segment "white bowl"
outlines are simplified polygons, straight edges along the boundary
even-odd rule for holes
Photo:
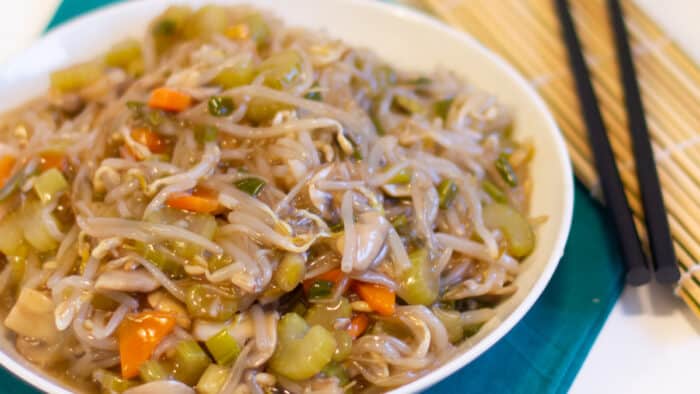
[[[531,204],[531,215],[548,215],[548,221],[538,228],[536,249],[523,265],[523,271],[517,280],[519,290],[498,309],[498,321],[491,322],[460,348],[460,352],[451,360],[420,379],[392,391],[396,393],[417,392],[430,386],[472,361],[505,335],[525,314],[538,298],[550,279],[562,255],[570,226],[573,203],[572,171],[563,139],[549,111],[541,99],[525,80],[510,66],[469,36],[451,29],[436,20],[408,9],[375,1],[351,0],[254,0],[255,6],[274,11],[286,24],[321,29],[354,45],[371,48],[392,64],[404,69],[430,71],[439,65],[447,67],[486,91],[496,94],[499,99],[515,109],[516,119],[515,135],[519,138],[531,138],[537,151],[531,168],[534,185]],[[0,110],[6,110],[44,91],[48,85],[47,73],[53,69],[93,57],[105,51],[112,43],[129,36],[139,36],[144,32],[147,22],[165,8],[168,1],[135,1],[121,3],[78,18],[52,31],[21,55],[4,65],[0,71]],[[67,393],[69,389],[18,356],[13,347],[4,337],[0,341],[0,364],[44,392]],[[212,1],[190,0],[178,2],[199,5]],[[229,0],[222,3],[254,3],[249,0]]]

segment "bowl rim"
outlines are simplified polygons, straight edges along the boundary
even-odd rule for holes
[[[550,280],[563,255],[571,226],[573,214],[574,195],[573,172],[567,148],[562,134],[551,112],[541,97],[519,72],[499,55],[487,48],[475,38],[467,33],[456,29],[433,17],[414,9],[386,1],[354,0],[327,0],[325,1],[357,7],[367,7],[384,13],[387,18],[398,18],[409,24],[419,24],[435,30],[474,49],[477,54],[492,63],[497,71],[511,79],[533,102],[537,110],[544,119],[552,136],[553,147],[564,174],[571,174],[561,179],[561,191],[563,208],[559,222],[554,224],[559,231],[555,241],[551,247],[547,261],[531,289],[514,310],[501,320],[496,328],[462,353],[416,380],[393,389],[389,393],[398,394],[418,392],[424,390],[451,375],[484,353],[509,332],[524,316],[539,298]],[[61,23],[44,34],[30,46],[0,65],[0,69],[4,69],[18,62],[30,54],[30,50],[41,46],[55,37],[66,36],[73,36],[84,28],[83,24],[96,17],[114,13],[123,8],[132,8],[144,7],[147,2],[149,6],[170,4],[174,1],[160,0],[149,2],[144,0],[111,3],[81,14]],[[71,393],[66,388],[58,384],[48,374],[35,372],[0,349],[0,364],[11,372],[39,390],[54,393]],[[221,0],[211,0],[210,2],[226,3]]]

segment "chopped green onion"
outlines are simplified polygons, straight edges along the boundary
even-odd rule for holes
[[[241,349],[237,341],[229,333],[227,328],[223,328],[218,333],[206,340],[205,344],[210,353],[219,365],[229,365],[237,358],[240,353]]]
[[[242,191],[254,197],[256,197],[262,190],[266,183],[264,180],[257,178],[252,177],[250,178],[246,178],[238,180],[234,183],[237,188]]]
[[[208,111],[212,116],[221,117],[229,116],[234,110],[234,105],[233,101],[230,97],[212,96],[208,101]]]
[[[228,377],[230,369],[214,364],[210,364],[204,372],[196,386],[196,392],[200,394],[218,394],[223,387]]]
[[[61,172],[57,168],[52,168],[45,171],[35,179],[33,188],[40,200],[44,203],[54,200],[58,194],[68,189],[68,183]]]
[[[321,371],[326,377],[334,377],[338,379],[339,386],[342,387],[348,384],[350,380],[347,370],[340,364],[332,361],[325,366]]]
[[[372,122],[375,128],[376,133],[380,136],[384,136],[386,133],[386,131],[383,126],[378,116],[375,111],[371,111],[370,114],[370,119]]]
[[[321,298],[326,297],[331,295],[334,284],[332,281],[324,280],[315,280],[312,284],[309,290],[309,298]]]
[[[208,142],[212,142],[217,141],[218,135],[218,130],[216,127],[208,125],[202,125],[204,126],[199,126],[195,128],[195,138],[199,143],[204,144]]]
[[[395,174],[388,182],[388,183],[393,184],[401,184],[405,185],[410,183],[412,178],[412,171],[410,168],[406,168],[404,167]]]
[[[317,90],[314,90],[307,93],[306,93],[304,97],[309,100],[318,101],[322,101],[322,97],[321,92]]]
[[[450,108],[454,100],[452,97],[447,99],[439,100],[434,103],[433,108],[435,115],[441,118],[445,121]]]
[[[506,194],[496,185],[492,182],[485,178],[482,182],[482,186],[484,190],[494,201],[502,203],[506,203],[508,200]]]
[[[453,180],[449,179],[444,179],[438,186],[437,190],[439,198],[439,205],[441,209],[447,209],[456,196],[457,194],[458,188],[456,184]]]
[[[197,342],[193,340],[186,340],[177,344],[175,348],[175,356],[176,365],[174,375],[176,379],[186,384],[191,385],[196,384],[200,377],[211,362],[207,355]]]
[[[408,219],[406,215],[404,214],[400,214],[391,220],[391,222],[392,226],[396,229],[406,226],[408,223]]]
[[[139,369],[139,373],[141,378],[144,382],[149,382],[168,379],[169,373],[163,365],[158,361],[154,360],[150,360],[143,363]]]
[[[396,95],[393,100],[393,104],[394,104],[400,109],[410,114],[420,114],[425,112],[425,108],[419,101],[413,98],[406,96],[400,95]]]
[[[517,177],[514,170],[511,165],[508,159],[508,155],[504,153],[501,153],[495,163],[495,167],[502,178],[506,183],[512,187],[517,186],[518,182]]]

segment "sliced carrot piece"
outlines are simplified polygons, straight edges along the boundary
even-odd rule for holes
[[[66,170],[67,164],[67,160],[64,154],[59,152],[46,152],[41,154],[40,159],[40,168],[42,172],[53,168],[57,169],[62,172]]]
[[[157,346],[173,329],[176,323],[175,317],[171,314],[163,312],[149,311],[127,315],[120,325],[117,333],[118,337],[122,376],[125,378],[131,378],[139,375],[139,369],[143,363],[150,359],[153,352]]]
[[[345,272],[344,274],[340,269],[334,269],[329,271],[312,278],[308,279],[303,282],[303,288],[308,295],[309,290],[315,281],[319,280],[323,280],[333,282],[335,287],[345,276]]]
[[[381,315],[387,316],[393,314],[395,310],[396,300],[395,292],[391,289],[385,286],[371,283],[355,282],[354,289],[362,300],[366,302],[372,309],[374,311]]]
[[[12,170],[14,167],[16,160],[14,156],[7,155],[0,157],[0,185],[3,185],[12,174]]]
[[[353,339],[357,338],[364,333],[367,328],[369,323],[369,319],[367,315],[362,313],[363,314],[358,314],[353,317],[347,329],[348,332]]]
[[[179,112],[188,108],[192,102],[192,98],[188,95],[179,91],[165,87],[161,87],[152,91],[148,103],[149,107],[168,111]]]
[[[214,192],[206,189],[195,189],[192,194],[184,193],[173,193],[167,198],[166,203],[169,207],[200,213],[211,213],[215,211],[219,208],[218,197]]]
[[[142,127],[138,127],[131,130],[131,137],[137,142],[141,144],[146,146],[152,153],[159,154],[167,152],[168,148],[167,141],[159,136],[159,135],[148,128]]]

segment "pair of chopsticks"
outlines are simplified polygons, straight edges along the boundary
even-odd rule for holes
[[[637,286],[649,283],[651,276],[648,261],[642,247],[624,191],[601,114],[569,8],[568,0],[555,0],[563,36],[567,47],[571,68],[574,75],[581,109],[586,125],[593,154],[608,213],[616,228],[626,273],[625,277],[628,284]],[[609,11],[613,27],[620,72],[624,89],[629,131],[632,139],[636,169],[644,211],[652,265],[654,269],[656,281],[662,283],[675,283],[680,279],[659,181],[651,146],[641,98],[623,15],[619,0],[608,0]]]

